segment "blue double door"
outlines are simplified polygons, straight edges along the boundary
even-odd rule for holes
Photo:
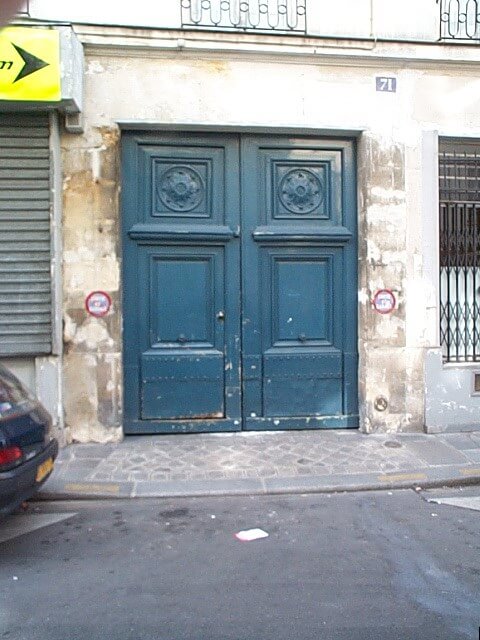
[[[125,132],[122,161],[124,365],[125,433],[152,433],[357,427],[357,279],[356,200],[354,147],[352,141],[273,136]]]

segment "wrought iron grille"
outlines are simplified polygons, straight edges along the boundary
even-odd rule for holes
[[[440,8],[440,39],[445,40],[451,39],[464,40],[476,40],[480,39],[480,0],[436,0]]]
[[[445,362],[480,362],[480,180],[480,144],[441,141],[439,152],[440,238],[440,337]]]
[[[182,27],[202,29],[231,30],[238,30],[248,32],[259,32],[306,33],[306,0],[181,0]]]

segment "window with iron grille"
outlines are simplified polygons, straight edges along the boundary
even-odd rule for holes
[[[480,158],[480,142],[469,142],[441,139],[439,145],[440,253],[440,338],[445,362],[480,362]]]

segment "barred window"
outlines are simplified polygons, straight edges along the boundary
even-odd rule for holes
[[[441,139],[439,145],[440,247],[440,338],[445,362],[480,362],[480,159],[480,142],[469,142]]]

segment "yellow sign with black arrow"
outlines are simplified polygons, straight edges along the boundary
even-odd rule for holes
[[[56,102],[61,100],[60,47],[59,32],[52,29],[16,27],[9,27],[0,31],[0,101]]]

